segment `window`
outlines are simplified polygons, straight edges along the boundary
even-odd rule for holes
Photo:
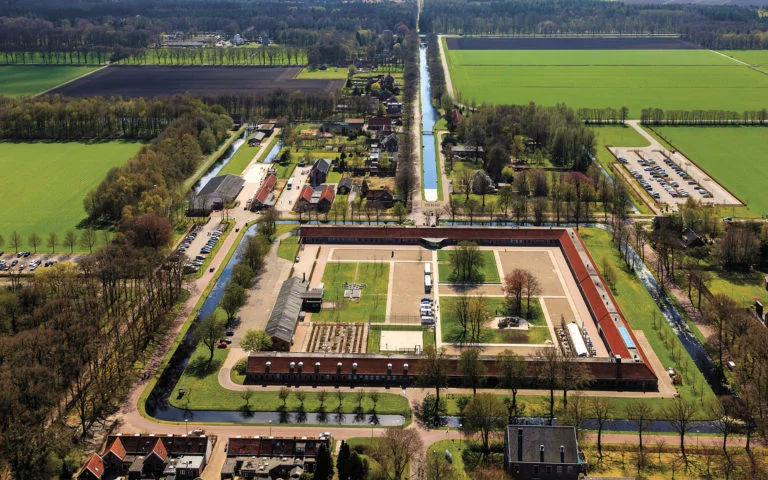
[[[559,474],[562,474],[563,473],[563,469],[562,466],[557,466],[556,468],[556,472]]]
[[[567,466],[567,473],[573,473],[573,466]]]
[[[548,465],[546,468],[546,470],[547,474],[551,474],[552,472],[552,466]]]
[[[533,468],[533,474],[535,475],[539,474],[539,467],[538,465],[534,465]]]

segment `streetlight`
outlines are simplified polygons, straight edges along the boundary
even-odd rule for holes
[[[460,423],[459,425],[460,441],[460,450],[462,446],[462,441],[463,441],[462,437],[463,429],[462,431],[463,424]]]
[[[371,430],[371,440],[373,440],[374,432],[374,422],[372,421],[370,422]]]
[[[185,418],[185,429],[187,436],[188,434],[188,423],[189,419],[187,418]]]
[[[269,434],[271,438],[272,435],[272,420],[269,420],[269,432],[270,432]]]
[[[698,429],[696,429],[696,435],[697,445],[697,449],[698,451],[699,443],[699,434],[700,430]]]

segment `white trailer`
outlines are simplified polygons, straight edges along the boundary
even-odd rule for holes
[[[579,328],[577,324],[572,322],[567,325],[568,334],[570,338],[573,351],[575,355],[580,357],[584,357],[588,356],[588,350],[584,341],[584,339]]]
[[[424,274],[427,275],[431,275],[431,262],[428,262],[424,264]]]
[[[425,275],[424,280],[424,285],[425,293],[431,293],[432,287],[431,275]]]

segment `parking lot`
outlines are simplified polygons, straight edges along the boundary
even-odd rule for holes
[[[0,271],[3,274],[19,273],[26,274],[32,273],[41,268],[46,268],[58,262],[77,262],[82,256],[81,254],[57,253],[58,254],[44,253],[34,253],[29,251],[13,252],[4,252],[0,251]]]
[[[632,126],[652,143],[647,147],[611,147],[610,150],[626,170],[657,203],[673,206],[685,203],[690,197],[698,202],[720,205],[743,205],[738,199],[703,171],[693,162],[678,151],[670,151],[664,148],[652,137],[635,125]]]

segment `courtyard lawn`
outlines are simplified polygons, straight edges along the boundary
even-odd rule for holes
[[[731,126],[717,127],[679,127],[666,126],[654,128],[657,132],[667,139],[671,144],[699,166],[747,205],[746,209],[732,210],[735,215],[755,217],[768,214],[768,200],[763,189],[762,180],[768,173],[768,165],[765,161],[765,147],[768,143],[768,128],[762,127]],[[723,209],[729,216],[731,209]]]
[[[548,340],[552,339],[543,315],[532,320],[528,330],[504,329],[493,328],[486,326],[482,328],[479,343],[508,344],[543,344]],[[452,343],[461,342],[462,328],[453,312],[455,297],[440,296],[440,318],[442,333],[442,341]],[[502,298],[492,297],[483,298],[490,317],[504,315],[506,299]],[[532,311],[536,311],[534,306],[532,301]],[[541,312],[540,307],[537,312]]]
[[[83,202],[85,195],[99,184],[111,168],[121,165],[138,152],[142,144],[137,142],[112,142],[85,143],[71,142],[0,143],[0,169],[3,173],[4,180],[2,192],[3,207],[0,211],[0,232],[6,240],[6,248],[12,232],[17,231],[23,240],[22,249],[33,250],[27,243],[28,236],[34,232],[42,239],[37,251],[51,251],[45,244],[50,231],[56,233],[62,242],[67,231],[72,230],[78,235],[77,225],[86,218]],[[65,247],[59,246],[56,251],[65,251]]]
[[[768,77],[762,73],[719,54],[706,50],[449,50],[447,56],[453,86],[461,92],[464,98],[473,100],[478,104],[526,104],[531,101],[548,106],[564,103],[574,109],[628,106],[630,118],[639,118],[642,110],[651,106],[664,109],[701,110],[717,109],[741,111],[754,109],[755,105],[768,104]]]
[[[278,247],[278,257],[289,261],[294,263],[298,248],[299,236],[291,236],[282,240]]]
[[[208,362],[209,354],[208,349],[201,343],[195,351],[171,395],[170,402],[174,407],[202,410],[244,410],[246,403],[242,391],[228,390],[220,385],[218,379],[218,371],[229,353],[229,349],[216,349],[213,360]],[[248,406],[250,411],[280,411],[283,404],[279,398],[277,390],[266,390],[258,386],[253,386]],[[397,414],[409,416],[409,407],[407,398],[396,394],[381,393],[377,402],[376,409],[377,414]],[[317,412],[320,407],[316,389],[307,388],[307,395],[304,405],[305,412]],[[352,392],[343,394],[341,409],[342,413],[353,413],[357,407],[356,393]],[[339,405],[337,394],[329,386],[324,407],[329,414],[336,412]],[[287,411],[294,412],[299,410],[300,403],[294,396],[296,389],[292,389],[286,404]],[[373,407],[373,402],[367,396],[362,403],[363,412],[369,412]],[[178,388],[184,388],[185,394],[179,399]]]
[[[324,306],[330,305],[330,308],[324,308],[320,312],[312,314],[312,321],[335,321],[358,322],[381,322],[385,320],[390,263],[372,262],[330,262],[326,265],[323,277],[323,282],[325,287],[324,300]],[[351,283],[366,283],[359,300],[344,299],[344,282]]]
[[[369,328],[367,343],[367,353],[380,353],[381,349],[380,346],[381,332],[385,330],[390,331],[421,331],[423,332],[422,336],[423,346],[431,345],[435,346],[435,332],[428,327],[417,325],[373,325]]]
[[[697,401],[699,407],[698,416],[704,417],[704,405],[715,397],[708,384],[679,341],[651,296],[634,273],[626,268],[612,242],[610,233],[602,229],[590,228],[580,228],[580,234],[597,265],[602,265],[604,258],[614,267],[617,276],[616,287],[613,293],[620,307],[633,330],[641,330],[662,364],[666,368],[672,366],[683,376],[683,384],[676,387],[683,398]]]
[[[500,277],[494,254],[492,250],[481,250],[480,252],[483,259],[483,266],[480,271],[482,278],[482,283],[500,283]],[[450,261],[453,250],[438,250],[438,273],[440,282],[454,282],[455,278],[454,269]]]
[[[0,66],[0,96],[14,96],[38,94],[53,88],[61,84],[75,79],[100,67],[74,66],[15,66]]]

